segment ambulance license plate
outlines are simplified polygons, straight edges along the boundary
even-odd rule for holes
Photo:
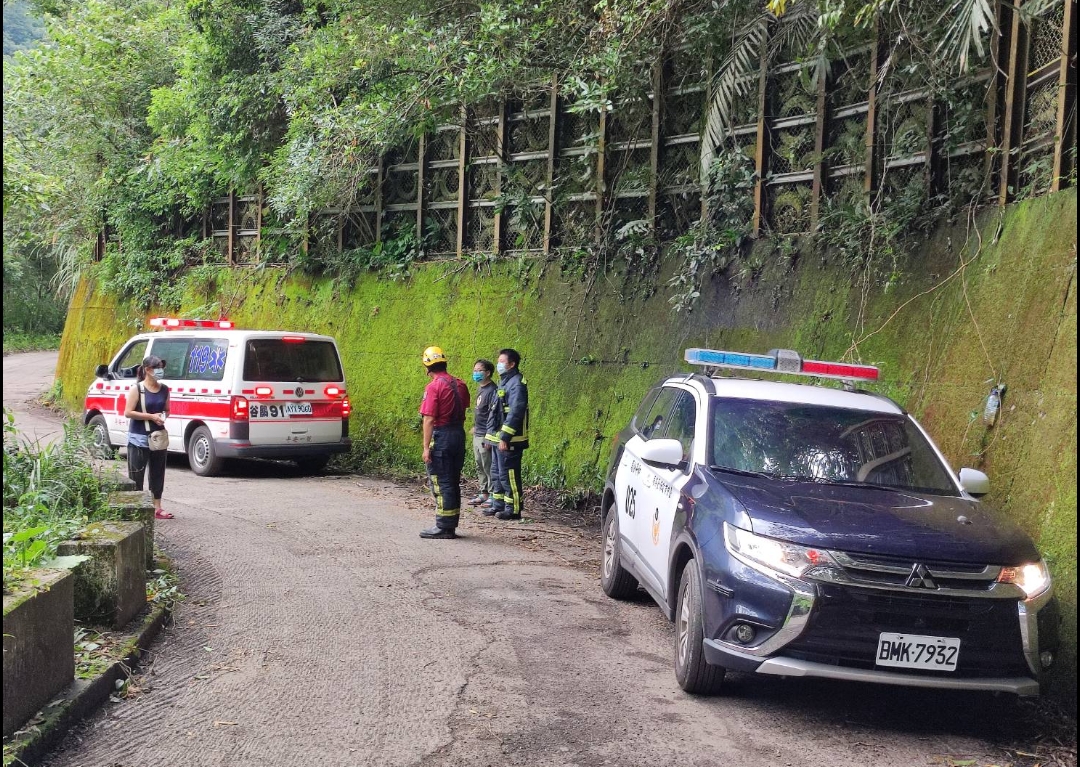
[[[289,402],[284,404],[284,412],[286,416],[303,415],[312,415],[313,412],[311,403],[307,402]]]
[[[883,666],[926,670],[955,671],[960,647],[960,639],[943,637],[889,633],[884,632],[879,634],[876,662],[877,666]]]

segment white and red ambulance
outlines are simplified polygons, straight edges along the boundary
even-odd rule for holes
[[[319,334],[235,329],[231,321],[155,318],[149,322],[158,331],[138,334],[127,341],[109,365],[99,365],[85,399],[84,423],[90,428],[96,450],[109,455],[127,442],[128,420],[124,416],[126,394],[135,383],[136,370],[146,356],[154,355],[165,361],[164,383],[169,386],[171,403],[166,424],[170,439],[169,452],[186,453],[193,472],[204,477],[219,473],[226,458],[251,457],[294,460],[305,471],[317,472],[325,466],[332,454],[348,451],[350,403],[337,345],[332,337]]]

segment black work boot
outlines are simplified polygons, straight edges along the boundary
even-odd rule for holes
[[[507,510],[499,512],[495,515],[497,519],[502,520],[520,520],[523,516],[519,513],[515,513],[511,511]]]
[[[430,528],[420,532],[420,537],[430,539],[453,539],[457,537],[456,532],[452,529],[445,529],[437,527]]]

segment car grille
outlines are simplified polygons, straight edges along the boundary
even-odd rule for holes
[[[887,632],[959,638],[962,643],[954,672],[891,668],[889,672],[965,678],[1022,676],[1031,675],[1023,655],[1016,601],[1007,599],[912,594],[834,585],[822,585],[808,624],[802,635],[781,650],[784,656],[845,667],[873,669],[880,632]]]
[[[903,587],[911,576],[916,563],[909,559],[867,554],[851,554],[843,552],[831,552],[834,559],[840,564],[847,579],[856,584],[863,584],[881,587]],[[917,564],[922,565],[938,588],[976,592],[986,592],[993,587],[1001,571],[1001,567],[960,563],[920,560]]]

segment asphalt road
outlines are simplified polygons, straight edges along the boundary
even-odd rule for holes
[[[679,690],[672,671],[673,628],[647,598],[625,604],[606,599],[598,584],[598,535],[545,522],[503,524],[472,514],[465,517],[459,541],[424,541],[416,533],[434,518],[420,491],[361,476],[303,477],[281,464],[249,462],[218,478],[196,478],[181,459],[169,460],[164,504],[177,518],[157,524],[158,545],[177,562],[186,596],[143,671],[140,695],[107,706],[74,733],[46,763],[52,767],[123,767],[309,765],[747,766],[1008,764],[1002,745],[1022,736],[1016,706],[1008,699],[827,682],[730,675],[725,694],[697,699]],[[20,426],[45,437],[59,433],[59,419],[28,402],[49,385],[56,354],[5,356],[2,394]]]

